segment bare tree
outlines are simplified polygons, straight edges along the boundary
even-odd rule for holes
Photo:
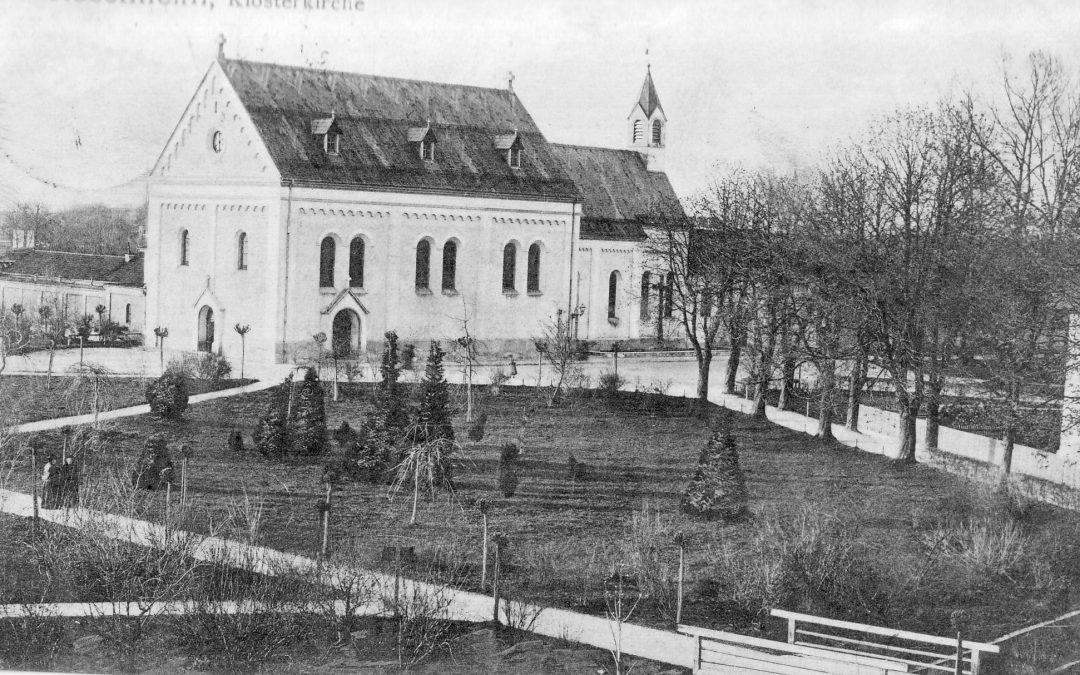
[[[556,311],[555,321],[548,321],[543,327],[543,334],[541,339],[534,341],[541,359],[546,355],[550,366],[555,371],[555,377],[548,400],[548,406],[554,406],[560,401],[568,376],[572,374],[578,351],[577,341],[572,334],[570,322],[564,318],[562,309]]]
[[[995,225],[994,236],[984,241],[980,263],[972,273],[972,301],[979,310],[968,344],[980,357],[966,364],[978,368],[984,392],[992,400],[993,413],[1003,428],[1004,452],[1001,466],[1009,473],[1017,433],[1029,423],[1062,406],[1062,389],[1067,373],[1078,365],[1068,354],[1068,315],[1080,302],[1080,229],[1077,219],[1080,203],[1080,85],[1057,60],[1041,52],[1029,55],[1025,68],[1017,72],[1007,59],[1003,66],[1003,105],[989,106],[986,114],[969,98],[967,110],[977,143],[988,157],[994,171],[993,211],[1003,216]]]
[[[668,279],[667,297],[672,314],[681,325],[694,351],[698,370],[696,395],[700,403],[707,402],[711,364],[721,333],[726,327],[732,338],[733,358],[744,336],[732,327],[746,327],[747,321],[747,299],[751,283],[750,272],[754,264],[747,255],[752,256],[755,249],[750,227],[751,195],[749,175],[736,169],[718,178],[710,190],[693,205],[694,216],[687,216],[679,205],[659,203],[655,206],[645,253],[648,266]]]
[[[985,188],[985,169],[967,119],[945,104],[937,110],[908,110],[892,115],[873,128],[873,136],[864,144],[859,168],[871,177],[871,188],[881,205],[881,218],[872,220],[861,250],[860,282],[871,318],[867,325],[877,363],[889,376],[896,394],[901,419],[899,459],[915,462],[916,418],[926,396],[927,374],[938,330],[949,313],[961,307],[956,295],[967,292],[961,278],[979,248],[984,224],[982,207]]]

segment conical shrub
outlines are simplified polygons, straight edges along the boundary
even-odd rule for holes
[[[308,369],[299,390],[295,406],[295,416],[294,431],[292,435],[293,450],[297,455],[306,456],[322,454],[327,448],[327,435],[324,390],[314,369]]]
[[[386,341],[380,365],[381,378],[376,387],[376,407],[379,411],[386,427],[391,436],[398,437],[404,433],[409,424],[408,412],[405,403],[405,394],[403,386],[399,381],[401,368],[397,333],[389,330],[384,336]]]
[[[425,371],[425,375],[421,385],[420,400],[415,422],[409,435],[409,440],[415,443],[424,443],[441,439],[454,440],[454,430],[451,422],[449,388],[444,376],[443,359],[444,353],[437,341],[432,341]]]
[[[687,489],[681,504],[682,513],[707,520],[735,520],[746,512],[748,497],[743,473],[740,467],[734,436],[726,429],[714,431],[701,453],[697,470]]]
[[[289,447],[288,407],[292,380],[291,374],[272,394],[271,399],[263,416],[257,424],[253,434],[253,438],[256,449],[265,456],[273,458],[284,456]]]

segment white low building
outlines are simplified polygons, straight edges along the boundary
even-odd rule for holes
[[[242,342],[235,325],[249,325],[245,348],[250,359],[289,362],[320,332],[355,351],[379,349],[385,332],[394,329],[405,342],[458,338],[468,317],[470,333],[493,352],[529,352],[546,323],[570,320],[580,339],[633,340],[652,335],[655,278],[644,277],[643,248],[651,205],[676,199],[660,165],[668,124],[649,74],[627,123],[628,149],[620,150],[550,144],[512,90],[433,83],[225,59],[222,54],[209,68],[152,171],[148,193],[146,341],[152,345],[154,327],[168,328],[171,349],[211,351],[238,358]]]
[[[96,323],[99,319],[111,320],[137,335],[144,330],[145,298],[142,257],[134,254],[119,256],[52,251],[33,248],[33,239],[22,239],[16,235],[17,247],[0,255],[0,315],[11,310],[15,304],[22,307],[28,320],[37,322],[38,310],[43,305],[51,308],[51,316],[70,326],[90,315]],[[105,307],[105,312],[98,316],[97,307]]]

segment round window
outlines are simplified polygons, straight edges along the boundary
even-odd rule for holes
[[[220,153],[223,148],[223,135],[221,131],[214,131],[212,138],[211,144],[214,151]]]

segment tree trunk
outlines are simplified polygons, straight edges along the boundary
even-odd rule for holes
[[[1018,414],[1020,401],[1020,386],[1018,382],[1011,382],[1009,386],[1008,397],[1009,395],[1009,415],[1006,421],[1006,425],[1005,432],[1003,436],[1004,445],[1002,459],[1002,470],[1006,475],[1011,473],[1011,467],[1014,450],[1016,435]]]
[[[795,384],[796,361],[793,357],[785,355],[782,366],[781,389],[777,408],[781,410],[787,410],[790,406],[790,399],[792,398]]]
[[[698,378],[696,395],[700,404],[705,405],[708,401],[708,395],[711,363],[712,357],[712,349],[703,347],[698,350],[697,358],[698,364]]]
[[[55,340],[51,340],[50,345],[49,356],[46,385],[46,390],[51,390],[51,378],[53,370],[55,347]]]
[[[1010,422],[1006,428],[1003,439],[1004,445],[1002,459],[1002,470],[1007,475],[1011,473],[1011,466],[1014,449],[1016,432],[1015,425]]]
[[[819,399],[819,423],[816,436],[823,440],[835,440],[832,429],[833,419],[833,397],[835,385],[835,373],[836,365],[834,359],[826,359],[819,368],[819,385],[821,389]]]
[[[767,419],[766,413],[767,397],[767,388],[768,378],[762,378],[756,383],[754,405],[752,417],[756,419]]]
[[[766,419],[766,407],[769,388],[773,373],[773,367],[776,348],[776,333],[770,330],[762,342],[755,369],[755,395],[753,417],[757,419]]]
[[[846,428],[852,431],[858,432],[858,427],[861,402],[861,396],[867,375],[868,361],[865,351],[860,350],[850,376],[848,394]]]
[[[925,433],[925,445],[928,451],[934,451],[938,450],[940,419],[940,396],[942,385],[940,375],[932,373],[926,394],[926,403],[927,421]]]
[[[725,375],[725,386],[724,393],[729,394],[736,394],[737,377],[742,350],[745,343],[746,338],[745,334],[737,333],[732,336],[730,352]]]

